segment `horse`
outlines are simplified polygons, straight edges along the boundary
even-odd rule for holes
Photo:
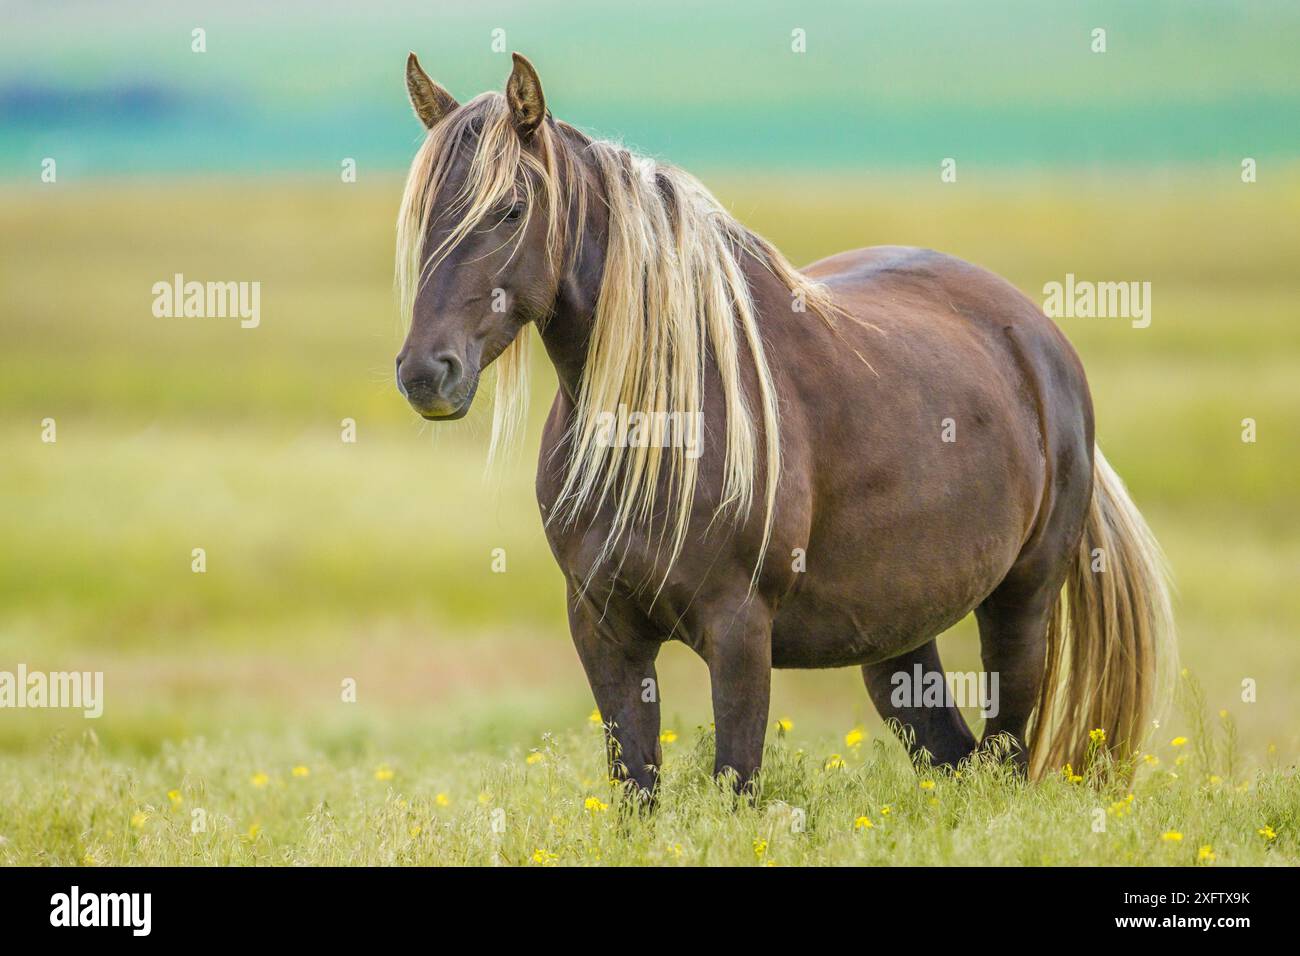
[[[605,727],[611,778],[653,802],[662,758],[656,656],[669,639],[687,643],[708,666],[716,734],[714,773],[741,789],[754,787],[763,758],[772,668],[860,667],[868,696],[918,761],[945,768],[989,751],[1033,779],[1106,751],[1118,761],[1135,753],[1161,700],[1175,652],[1166,565],[1151,531],[1095,443],[1093,407],[1082,363],[1059,328],[1011,284],[982,268],[928,249],[882,246],[842,252],[797,271],[769,241],[742,226],[693,176],[554,119],[533,64],[516,52],[504,93],[486,92],[461,105],[410,54],[406,90],[426,135],[410,167],[398,214],[396,283],[409,330],[396,360],[397,387],[418,415],[433,422],[461,418],[471,406],[484,368],[497,363],[490,459],[518,433],[526,400],[529,332],[536,329],[559,381],[542,439],[535,489],[549,546],[565,578],[570,632]],[[998,698],[978,743],[950,692],[923,700],[897,691],[909,677],[943,675],[936,637],[972,612],[977,620],[983,667],[998,678]],[[701,438],[693,452],[675,423],[697,423]]]

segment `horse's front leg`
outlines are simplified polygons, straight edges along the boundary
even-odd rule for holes
[[[772,661],[770,616],[755,598],[737,610],[733,608],[704,622],[701,651],[709,667],[716,734],[715,775],[734,773],[737,790],[749,789],[761,765],[769,709]]]
[[[611,778],[635,786],[639,797],[649,802],[654,797],[661,760],[659,691],[655,663],[660,643],[650,637],[618,632],[600,619],[587,602],[575,599],[571,591],[569,603],[569,620],[574,643],[590,684],[605,729]]]

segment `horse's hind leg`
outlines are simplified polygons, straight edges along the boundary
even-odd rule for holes
[[[1022,589],[1008,580],[975,610],[980,635],[982,659],[990,690],[982,747],[996,734],[1008,734],[1014,741],[1013,760],[1020,769],[1027,769],[1029,753],[1026,728],[1038,700],[1043,677],[1049,618],[1060,588],[1059,584]]]
[[[928,751],[934,765],[952,767],[972,753],[976,745],[973,734],[948,692],[935,639],[912,651],[880,663],[863,665],[862,669],[866,687],[874,705],[883,718],[897,720],[900,731],[910,730],[912,739],[904,738],[914,756],[922,749]],[[926,707],[921,696],[922,688],[914,688],[918,664],[922,675],[938,673],[944,690],[942,704]],[[895,679],[897,674],[905,674],[905,681]]]

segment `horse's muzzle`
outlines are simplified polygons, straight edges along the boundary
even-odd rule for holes
[[[417,355],[404,353],[397,358],[396,375],[398,388],[416,412],[427,420],[450,420],[460,418],[467,412],[469,405],[463,362],[454,352],[446,351],[433,355]]]

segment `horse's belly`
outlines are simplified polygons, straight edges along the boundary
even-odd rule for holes
[[[887,660],[923,645],[971,612],[1002,582],[1021,549],[1026,518],[1011,498],[1003,497],[975,503],[985,507],[931,514],[926,521],[893,522],[905,509],[899,507],[892,518],[868,508],[854,520],[842,520],[830,535],[810,543],[804,577],[779,609],[773,625],[773,663],[775,667],[816,668],[855,665]]]
[[[782,610],[774,623],[772,637],[773,666],[779,668],[827,668],[862,665],[890,659],[922,645],[960,620],[975,606],[951,609],[915,608],[905,612],[893,606],[886,612],[860,602],[825,605],[807,598],[799,598]]]

